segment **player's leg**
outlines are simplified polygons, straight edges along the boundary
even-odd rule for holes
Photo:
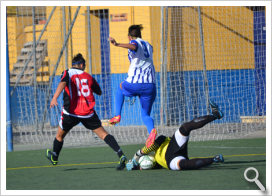
[[[158,136],[155,140],[154,144],[149,147],[145,146],[141,149],[136,152],[134,158],[136,159],[138,159],[136,158],[141,156],[157,150],[166,139],[167,137],[163,135],[159,135],[161,136]]]
[[[187,160],[183,157],[182,156],[178,156],[173,159],[170,164],[170,169],[173,170],[188,170],[197,169],[202,167],[207,166],[213,163],[214,162],[213,158],[203,158]]]
[[[122,108],[124,101],[125,96],[123,95],[122,88],[122,83],[120,83],[120,86],[119,84],[115,95],[115,116],[111,119],[109,120],[109,124],[114,125],[117,123],[119,123],[121,119],[121,114]]]
[[[62,149],[64,141],[63,141],[66,135],[69,131],[71,129],[81,121],[78,118],[69,116],[70,115],[62,114],[57,133],[55,138],[53,142],[53,151],[51,151],[48,149],[47,148],[46,155],[46,156],[50,161],[53,165],[57,165],[60,152]]]
[[[189,136],[190,132],[193,130],[198,129],[215,120],[216,118],[212,115],[208,115],[206,116],[198,117],[189,122],[183,124],[179,129],[180,133],[184,136]]]
[[[161,135],[157,137],[153,145],[148,148],[145,146],[141,149],[138,150],[134,155],[132,159],[132,160],[129,161],[126,165],[126,167],[128,171],[133,170],[138,166],[138,162],[140,157],[143,155],[145,155],[152,152],[157,150],[166,139],[167,137],[163,135]]]
[[[169,169],[174,170],[182,170],[197,169],[211,164],[214,162],[223,162],[224,160],[221,154],[213,158],[198,158],[189,160],[188,155],[188,146],[189,136],[185,136],[180,133],[178,129],[174,134],[170,142],[169,143],[168,148],[165,155],[165,158],[167,162]]]
[[[150,116],[153,103],[154,103],[156,96],[156,85],[154,84],[143,84],[141,85],[142,89],[142,92],[139,97],[142,108],[141,109],[141,113],[142,119],[147,128],[149,135],[148,139],[146,141],[146,147],[148,148],[154,144],[156,138],[157,132],[156,128],[154,126],[154,121],[152,117]]]
[[[105,128],[101,126],[101,127],[98,128],[93,130],[93,132],[95,132],[98,136],[100,138],[106,142],[104,143],[107,143],[115,152],[118,156],[120,159],[124,154],[121,149],[114,137],[115,136],[111,136],[113,135],[106,133],[108,132],[104,129]]]
[[[119,170],[125,169],[124,168],[127,161],[127,160],[124,154],[119,145],[113,136],[107,133],[107,132],[102,125],[100,120],[95,111],[94,114],[92,117],[86,119],[82,119],[81,121],[82,123],[86,128],[91,130],[98,135],[98,137],[105,141],[115,152],[118,156],[120,160],[120,161],[116,169]]]
[[[222,155],[218,155],[212,158],[197,158],[189,160],[184,159],[180,159],[177,163],[176,165],[178,166],[178,170],[187,170],[198,169],[202,167],[210,165],[215,162],[224,162],[223,156]]]
[[[181,134],[185,136],[189,136],[190,132],[193,130],[198,129],[213,121],[217,119],[221,119],[224,115],[222,111],[220,110],[216,104],[210,101],[210,105],[212,109],[212,113],[211,115],[201,116],[203,117],[198,117],[187,123],[184,123],[179,129]]]

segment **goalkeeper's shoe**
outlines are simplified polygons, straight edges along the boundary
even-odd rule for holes
[[[109,119],[109,124],[112,125],[114,125],[120,122],[121,118],[121,115],[120,115],[113,117],[110,121]]]
[[[221,119],[224,115],[224,113],[220,110],[216,104],[211,101],[208,102],[210,103],[212,110],[212,115],[217,119]]]
[[[154,129],[151,130],[153,131],[151,131],[149,136],[147,140],[146,141],[146,147],[148,148],[152,146],[154,144],[157,133],[157,131],[154,127]]]
[[[116,170],[123,170],[125,168],[127,161],[127,159],[123,154],[120,158],[120,160],[116,168]]]
[[[138,165],[137,161],[133,158],[131,161],[130,159],[128,163],[127,161],[126,167],[128,171],[135,170],[136,170]]]
[[[217,154],[214,158],[214,162],[224,162],[224,159],[222,155],[220,153],[218,156]]]
[[[55,155],[54,157],[54,154],[48,149],[47,148],[46,155],[46,156],[52,164],[53,165],[57,165],[58,161],[57,160]]]

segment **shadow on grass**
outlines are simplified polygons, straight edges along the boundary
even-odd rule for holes
[[[266,160],[257,160],[253,161],[227,161],[222,164],[233,164],[246,163],[251,163],[262,162],[266,162]]]
[[[116,168],[114,166],[112,167],[104,167],[90,168],[77,168],[65,169],[62,171],[72,171],[85,170],[91,170],[100,169],[104,169],[111,168],[109,169]]]
[[[244,163],[264,163],[267,161],[265,160],[258,160],[254,161],[229,161],[222,163],[215,163],[211,165],[201,168],[199,169],[204,170],[212,170],[221,169],[219,170],[226,169],[239,169],[244,168]],[[235,167],[231,166],[231,164],[242,164],[240,165],[236,165]]]
[[[225,169],[230,170],[241,169],[242,167],[243,166],[239,167],[233,167],[225,166],[221,164],[222,165],[215,165],[207,166],[199,169],[202,170],[223,170],[221,169],[227,170]]]

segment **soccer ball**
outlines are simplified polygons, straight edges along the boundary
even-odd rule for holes
[[[139,162],[140,167],[144,170],[152,169],[155,165],[156,163],[155,158],[153,154],[146,154],[148,155],[144,155],[140,157]]]

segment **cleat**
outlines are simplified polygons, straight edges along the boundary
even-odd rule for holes
[[[113,117],[110,121],[109,119],[109,124],[112,125],[114,125],[120,122],[121,118],[121,115],[120,115]]]
[[[221,119],[224,115],[224,113],[220,110],[216,104],[211,101],[208,102],[210,103],[212,110],[212,115],[217,119]]]
[[[58,161],[53,159],[55,158],[53,157],[55,157],[52,152],[48,149],[47,149],[46,153],[46,157],[49,159],[52,164],[53,165],[57,165]]]
[[[123,170],[125,168],[127,161],[126,157],[123,155],[120,157],[120,160],[116,168],[116,170]]]
[[[219,162],[224,162],[224,159],[222,155],[220,153],[218,156],[217,154],[214,158],[214,161],[218,163]]]
[[[146,147],[148,148],[152,146],[154,144],[157,133],[157,131],[154,127],[154,130],[153,128],[146,142]]]

